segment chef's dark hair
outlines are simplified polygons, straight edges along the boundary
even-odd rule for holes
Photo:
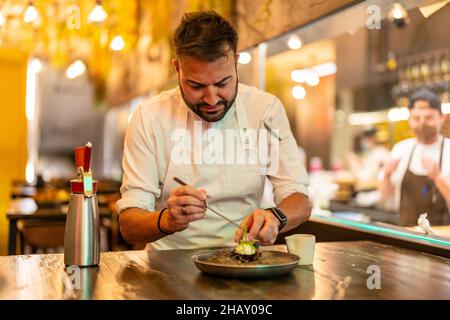
[[[212,62],[222,57],[226,57],[230,49],[236,54],[237,50],[238,36],[236,31],[230,22],[214,11],[204,11],[200,12],[193,12],[184,14],[179,25],[175,31],[174,38],[173,37],[175,52],[178,57],[185,56],[194,57],[203,61]]]
[[[425,88],[421,88],[415,91],[414,91],[410,97],[409,105],[409,109],[413,109],[415,101],[425,101],[429,102],[430,107],[434,109],[436,109],[441,113],[442,113],[440,97],[437,94],[430,90]]]

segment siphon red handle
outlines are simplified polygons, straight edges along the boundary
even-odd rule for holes
[[[85,172],[88,172],[90,169],[91,157],[92,145],[89,141],[84,148],[84,157],[83,168]]]
[[[85,151],[85,147],[84,146],[80,146],[75,148],[75,161],[76,167],[77,169],[84,166]]]

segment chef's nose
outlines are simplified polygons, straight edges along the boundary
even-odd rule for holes
[[[204,90],[204,94],[203,101],[209,105],[213,106],[217,104],[220,99],[220,98],[217,94],[215,88],[212,86],[206,86]]]

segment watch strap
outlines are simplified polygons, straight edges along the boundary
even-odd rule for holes
[[[275,207],[265,209],[271,211],[274,216],[280,221],[279,230],[281,230],[286,226],[287,222],[287,218],[283,212],[279,208]]]

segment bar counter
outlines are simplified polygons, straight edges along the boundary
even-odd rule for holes
[[[450,299],[450,259],[445,258],[383,244],[366,241],[316,243],[314,266],[299,266],[287,275],[268,279],[238,279],[222,278],[202,274],[196,267],[191,259],[193,255],[207,250],[131,251],[102,253],[100,266],[92,268],[81,268],[78,289],[72,281],[73,271],[65,268],[62,254],[15,256],[0,256],[0,299],[207,299],[253,299],[258,300],[269,299],[273,300],[322,299]],[[368,286],[374,268],[380,268],[380,289]],[[285,245],[275,245],[272,249],[286,251]]]
[[[314,234],[318,242],[343,241],[372,241],[409,249],[440,256],[450,258],[450,226],[431,226],[436,233],[435,235],[428,235],[422,232],[418,232],[415,227],[404,227],[396,225],[394,220],[388,217],[394,217],[394,213],[382,211],[376,209],[350,206],[346,204],[331,203],[330,210],[325,214],[313,214],[308,221],[279,237],[277,243],[283,243],[283,237],[292,234],[299,233]],[[345,214],[363,214],[371,219],[368,221],[362,221],[356,220],[350,217],[346,218]]]

